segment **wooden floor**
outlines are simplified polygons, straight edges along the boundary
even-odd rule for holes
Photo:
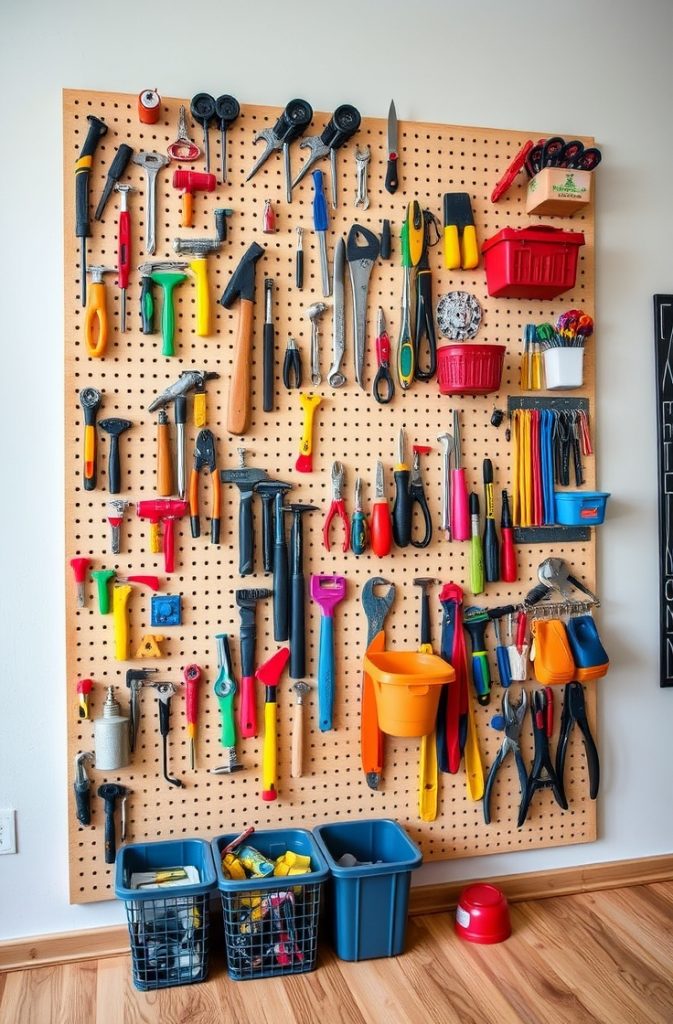
[[[506,943],[479,947],[459,940],[453,932],[453,916],[444,914],[413,918],[409,924],[407,953],[403,957],[357,963],[341,962],[323,945],[317,971],[308,975],[237,983],[228,979],[219,947],[211,959],[211,974],[206,983],[141,994],[132,987],[128,956],[8,973],[0,977],[0,1024],[256,1024],[283,1024],[287,1022],[333,1024],[507,1024],[517,1022],[553,1024],[673,1022],[673,882],[516,904],[511,907],[513,935]]]

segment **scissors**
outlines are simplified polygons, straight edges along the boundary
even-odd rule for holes
[[[393,398],[395,389],[393,379],[390,370],[390,362],[391,346],[389,337],[386,330],[385,319],[383,309],[379,306],[377,318],[377,327],[376,348],[378,367],[373,384],[372,393],[378,404],[388,404]],[[381,393],[381,384],[385,384],[386,389],[384,394]]]
[[[601,151],[595,147],[591,147],[585,148],[582,142],[578,140],[574,140],[565,144],[558,158],[556,166],[572,169],[591,171],[595,169],[601,161],[602,157]]]

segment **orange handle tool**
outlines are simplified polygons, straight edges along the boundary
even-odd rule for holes
[[[230,434],[244,435],[249,427],[251,412],[251,373],[252,351],[252,334],[254,305],[252,301],[241,300],[240,313],[229,399],[227,427]]]
[[[108,340],[108,318],[105,285],[103,279],[103,275],[108,272],[117,272],[117,268],[109,268],[101,266],[90,266],[91,281],[88,291],[84,325],[85,343],[89,357],[101,358],[106,351]]]

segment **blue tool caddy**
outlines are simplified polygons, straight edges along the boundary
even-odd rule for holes
[[[332,879],[328,887],[327,911],[331,918],[333,944],[338,957],[347,961],[396,956],[404,952],[411,872],[422,864],[422,854],[398,823],[389,819],[350,821],[319,826],[312,830],[329,866]],[[346,854],[358,862],[349,867],[338,863]]]
[[[125,902],[131,949],[133,983],[138,990],[146,991],[203,981],[207,975],[209,950],[209,910],[210,894],[218,885],[209,843],[199,839],[124,845],[117,854],[115,876],[115,895]],[[192,877],[183,883],[143,888],[132,888],[132,875],[165,871],[184,867]]]
[[[248,843],[271,862],[289,851],[311,858],[311,872],[297,875],[255,877],[238,880],[227,878],[222,869],[222,850],[236,838],[235,834],[215,838],[211,845],[222,903],[227,964],[230,977],[236,981],[311,972],[316,966],[321,890],[330,873],[321,850],[309,831],[301,829],[254,831]]]

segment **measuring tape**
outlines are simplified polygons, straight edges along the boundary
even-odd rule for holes
[[[140,122],[144,124],[155,124],[159,120],[161,99],[157,91],[149,89],[140,93],[138,99],[138,111]]]

